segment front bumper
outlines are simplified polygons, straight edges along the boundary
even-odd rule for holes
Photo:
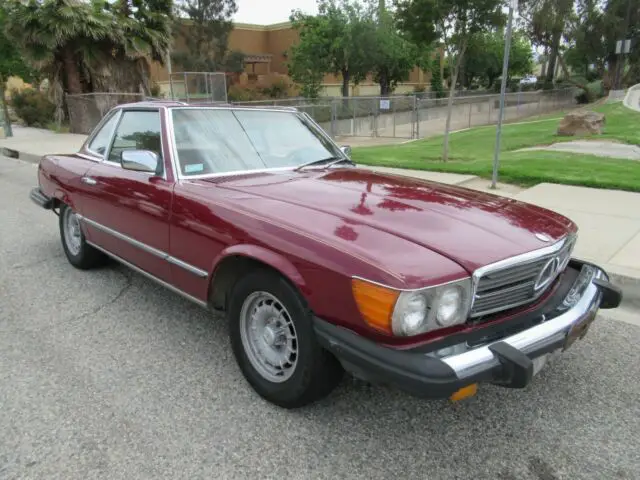
[[[534,360],[570,347],[576,339],[583,337],[594,319],[599,308],[615,308],[621,301],[621,291],[609,283],[606,273],[597,266],[573,260],[573,265],[579,272],[567,294],[549,310],[534,321],[534,325],[516,333],[478,346],[469,346],[468,342],[456,345],[459,353],[447,356],[439,356],[437,352],[425,353],[424,348],[403,350],[382,346],[351,331],[316,318],[315,329],[320,342],[340,360],[345,367],[355,375],[376,383],[388,383],[417,396],[432,398],[446,398],[463,387],[480,382],[491,383],[513,388],[522,388],[529,384],[534,374]]]
[[[37,188],[32,188],[29,195],[31,200],[36,204],[41,207],[45,209],[53,209],[53,199],[45,195],[40,189],[36,187]]]

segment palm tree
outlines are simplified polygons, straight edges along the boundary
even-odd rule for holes
[[[134,9],[132,0],[118,0],[113,3],[97,0],[10,0],[7,10],[9,16],[7,34],[49,79],[52,95],[62,113],[65,94],[77,94],[97,92],[116,92],[149,93],[149,59],[163,63],[170,46],[172,5],[172,0],[149,0],[137,1]]]
[[[84,93],[87,89],[90,79],[87,74],[91,72],[93,66],[105,52],[105,47],[118,41],[117,34],[114,30],[112,18],[101,9],[97,2],[88,3],[77,0],[46,0],[42,3],[32,0],[27,3],[15,1],[9,6],[9,18],[7,32],[35,64],[50,75],[50,79],[61,83],[65,92],[73,94]]]

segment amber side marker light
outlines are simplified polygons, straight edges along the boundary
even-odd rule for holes
[[[352,279],[352,290],[356,303],[361,314],[368,325],[377,330],[390,334],[392,334],[391,320],[394,307],[400,292],[359,279]]]
[[[460,401],[473,396],[477,394],[478,384],[471,384],[460,389],[453,393],[449,398],[451,401],[455,402]]]

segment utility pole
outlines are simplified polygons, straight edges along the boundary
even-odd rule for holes
[[[501,83],[500,104],[496,136],[496,140],[494,154],[493,170],[491,188],[495,190],[497,182],[499,165],[501,134],[503,118],[506,89],[508,73],[509,59],[512,33],[512,29],[514,10],[517,6],[518,0],[509,0],[509,10],[506,34],[502,76]]]

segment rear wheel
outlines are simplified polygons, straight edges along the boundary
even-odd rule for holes
[[[232,290],[228,311],[228,315],[231,343],[235,357],[246,379],[256,392],[268,401],[285,408],[301,407],[328,395],[340,381],[343,371],[338,361],[318,344],[313,327],[313,317],[304,300],[293,286],[277,273],[266,270],[259,270],[251,273],[239,280]]]
[[[102,253],[87,243],[80,224],[80,220],[72,208],[67,205],[63,204],[60,209],[59,222],[60,233],[63,249],[68,260],[75,267],[81,269],[89,269],[104,264],[106,260],[106,256]]]

